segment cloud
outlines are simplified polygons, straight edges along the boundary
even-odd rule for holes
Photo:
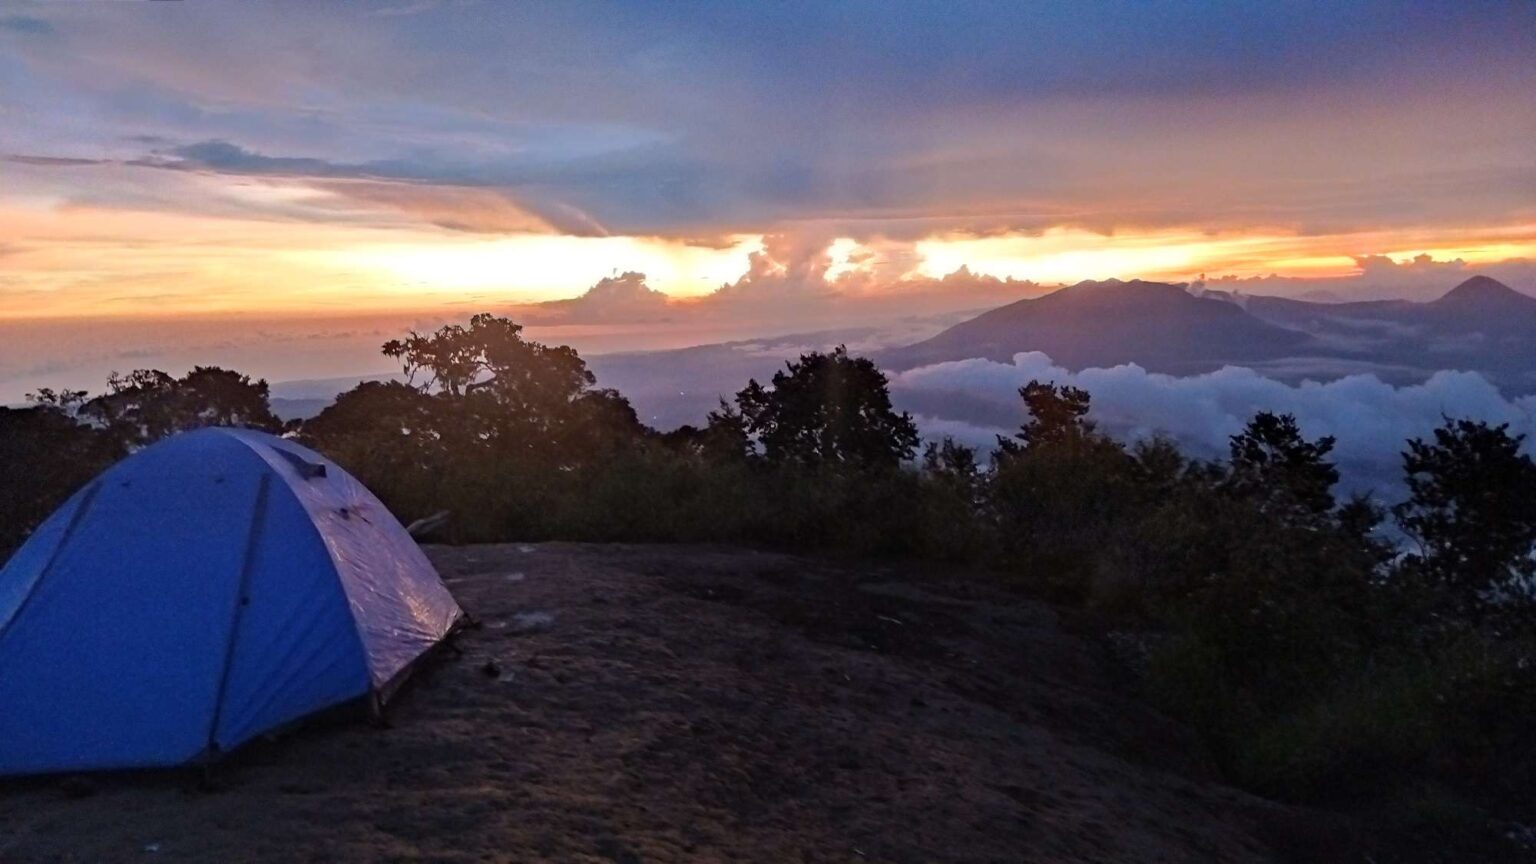
[[[176,168],[186,170],[206,169],[231,173],[297,175],[321,177],[330,176],[366,176],[367,166],[339,164],[316,158],[282,157],[268,156],[222,140],[209,140],[180,146],[145,157],[137,163],[150,167]]]
[[[353,163],[313,157],[271,156],[222,140],[208,140],[155,151],[126,163],[133,166],[180,171],[198,171],[241,176],[285,178],[367,205],[382,205],[419,218],[440,228],[477,233],[557,232],[577,236],[606,236],[609,232],[589,214],[572,203],[535,191],[523,192],[517,187],[529,179],[526,173],[505,166],[495,167],[431,160],[392,159]]]
[[[517,311],[545,324],[575,323],[650,324],[667,322],[732,328],[749,327],[758,335],[781,330],[805,331],[807,321],[815,321],[819,328],[892,323],[908,316],[922,319],[925,338],[935,316],[949,316],[1044,293],[1051,288],[1031,282],[975,274],[964,267],[939,279],[912,272],[917,260],[876,242],[879,252],[861,247],[834,255],[841,242],[821,231],[772,234],[762,238],[760,248],[748,253],[746,271],[737,279],[701,296],[675,297],[649,287],[644,273],[633,271],[602,279],[578,297],[523,306]],[[898,243],[894,246],[909,250],[910,244]]]
[[[1418,254],[1407,260],[1397,261],[1385,255],[1356,255],[1357,274],[1340,277],[1265,276],[1244,278],[1224,277],[1206,280],[1197,287],[1250,294],[1286,296],[1322,302],[1388,299],[1432,300],[1444,294],[1449,288],[1474,275],[1486,275],[1522,292],[1536,296],[1536,260],[1516,257],[1505,260],[1472,264],[1458,257],[1440,261],[1427,254]]]
[[[747,272],[734,282],[723,285],[708,298],[713,302],[730,304],[785,303],[808,300],[825,300],[835,291],[825,278],[832,263],[829,248],[832,238],[808,231],[804,232],[772,234],[763,238],[761,249],[749,254]]]
[[[34,17],[21,15],[0,16],[0,29],[31,36],[50,36],[56,33],[55,28],[48,21]]]
[[[485,234],[552,233],[601,234],[600,226],[584,221],[578,211],[568,214],[570,218],[558,218],[556,223],[524,207],[512,196],[499,189],[440,185],[400,181],[339,179],[311,181],[305,185],[332,194],[340,201],[352,206],[379,207],[390,209],[422,222],[453,231]]]
[[[626,272],[621,275],[602,279],[578,297],[541,303],[528,307],[545,323],[623,322],[630,323],[664,320],[673,308],[673,303],[665,293],[651,289],[646,283],[644,273]]]
[[[399,5],[389,6],[372,9],[369,14],[380,16],[410,16],[432,11],[438,8],[441,4],[441,0],[416,0]]]
[[[20,154],[14,154],[3,157],[3,161],[12,162],[17,164],[43,167],[69,167],[92,166],[106,164],[105,160]]]
[[[273,157],[223,141],[204,142],[156,150],[147,155],[123,160],[12,154],[1,157],[4,161],[37,169],[104,169],[126,172],[147,170],[183,172],[187,176],[211,174],[250,179],[254,183],[280,184],[323,192],[301,201],[291,197],[268,199],[249,197],[240,202],[249,213],[283,209],[286,216],[314,221],[343,221],[362,209],[394,211],[426,224],[455,231],[494,234],[530,233],[561,233],[576,236],[607,236],[607,230],[588,214],[573,205],[483,183],[454,181],[452,171],[398,162],[345,163],[310,157]],[[114,200],[123,207],[143,206],[147,195],[118,193],[115,200],[102,195],[99,183],[76,194],[76,200],[104,205]],[[198,201],[165,201],[173,208],[194,211],[211,209],[205,188]],[[170,183],[143,183],[142,187],[157,187],[163,195],[176,187]]]
[[[1536,397],[1505,399],[1493,385],[1476,373],[1440,371],[1419,385],[1392,386],[1371,375],[1354,375],[1325,383],[1285,384],[1245,368],[1229,367],[1204,375],[1181,377],[1150,373],[1135,364],[1070,372],[1040,352],[1017,354],[1012,364],[976,359],[938,364],[896,374],[890,382],[896,404],[917,414],[926,435],[948,434],[973,445],[989,447],[998,429],[1016,430],[1025,417],[1017,389],[1032,379],[1083,387],[1092,397],[1091,417],[1107,432],[1126,442],[1164,433],[1179,442],[1190,454],[1206,458],[1225,457],[1229,437],[1239,432],[1253,413],[1266,410],[1293,414],[1308,437],[1331,435],[1337,438],[1336,456],[1347,488],[1395,494],[1400,485],[1401,453],[1408,438],[1428,436],[1448,415],[1510,424],[1512,432],[1536,437]]]
[[[838,237],[826,226],[763,236],[761,249],[749,254],[747,271],[735,281],[723,285],[700,301],[699,306],[739,311],[766,310],[813,312],[839,306],[912,303],[914,310],[930,314],[942,308],[954,309],[1012,301],[1045,293],[1052,288],[1031,281],[977,274],[964,265],[937,279],[918,272],[922,260],[911,242],[876,236],[859,243]]]
[[[1536,83],[1529,57],[1536,34],[1523,7],[1429,3],[1407,16],[1366,4],[1296,15],[1185,4],[1174,8],[922,8],[891,17],[877,4],[711,4],[709,9],[568,4],[433,4],[401,1],[378,9],[336,4],[296,18],[264,4],[38,4],[40,18],[7,17],[14,27],[50,26],[71,50],[26,39],[0,57],[3,111],[30,120],[5,135],[54,155],[97,156],[128,136],[222,141],[188,144],[180,159],[220,171],[332,171],[338,166],[367,166],[370,176],[505,188],[552,222],[557,206],[573,207],[615,233],[770,233],[818,219],[883,231],[1033,229],[1057,223],[1097,227],[1266,225],[1305,231],[1381,225],[1502,224],[1529,213],[1531,100],[1510,99]]]

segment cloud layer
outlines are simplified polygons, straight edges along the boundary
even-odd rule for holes
[[[1025,417],[1017,390],[1031,380],[1053,381],[1086,389],[1092,396],[1091,416],[1107,432],[1127,442],[1163,433],[1177,440],[1190,454],[1208,458],[1226,456],[1228,442],[1258,410],[1291,413],[1309,437],[1331,435],[1337,438],[1336,456],[1347,488],[1395,494],[1400,483],[1401,453],[1408,438],[1428,436],[1446,417],[1473,418],[1509,424],[1512,432],[1536,437],[1536,396],[1509,400],[1477,373],[1441,371],[1419,385],[1393,387],[1370,375],[1354,375],[1326,383],[1285,384],[1244,368],[1230,367],[1204,375],[1181,377],[1150,373],[1135,364],[1073,372],[1054,365],[1044,353],[1032,352],[1017,354],[1011,364],[974,359],[922,367],[892,376],[891,386],[896,403],[916,413],[925,435],[951,437],[986,450],[994,446],[996,434],[1012,434]]]
[[[67,158],[109,158],[238,176],[350,178],[485,188],[569,230],[672,235],[763,231],[816,219],[844,233],[915,237],[946,231],[1038,230],[1062,223],[1097,228],[1279,225],[1309,232],[1390,225],[1503,224],[1531,214],[1533,105],[1536,23],[1521,4],[1469,6],[1431,1],[1407,11],[1390,3],[1232,8],[1192,2],[1141,6],[907,4],[899,13],[876,2],[670,5],[443,3],[389,16],[352,3],[293,11],[269,4],[29,4],[0,23],[0,112],[29,122],[0,124],[3,152]]]
[[[1352,300],[1405,299],[1427,301],[1443,295],[1448,288],[1474,275],[1489,276],[1525,293],[1536,295],[1536,259],[1516,258],[1473,265],[1461,259],[1439,260],[1422,253],[1408,260],[1398,261],[1379,255],[1360,256],[1355,259],[1359,272],[1350,276],[1318,278],[1279,276],[1210,279],[1197,286],[1246,294],[1284,296],[1323,302]]]

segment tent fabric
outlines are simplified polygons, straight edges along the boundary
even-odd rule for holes
[[[386,694],[410,664],[447,635],[463,613],[409,534],[365,487],[333,463],[297,444],[259,432],[218,428],[185,433],[140,451],[104,472],[49,516],[0,572],[0,774],[170,766],[212,757],[310,713],[373,693]]]

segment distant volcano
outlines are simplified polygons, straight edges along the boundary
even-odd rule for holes
[[[1536,298],[1523,294],[1492,278],[1479,275],[1465,280],[1438,299],[1422,305],[1432,310],[1453,310],[1459,313],[1496,315],[1511,314],[1528,316],[1536,315]]]
[[[1134,363],[1150,371],[1180,375],[1197,374],[1230,365],[1247,366],[1282,381],[1330,380],[1354,373],[1371,373],[1393,384],[1418,383],[1442,368],[1480,372],[1509,395],[1536,393],[1536,299],[1486,276],[1473,276],[1430,303],[1403,300],[1328,303],[1255,295],[1236,296],[1219,290],[1193,294],[1176,284],[1139,281],[1082,282],[1035,299],[1020,300],[956,325],[926,341],[877,354],[881,366],[897,371],[940,362],[977,358],[1008,362],[1019,352],[1042,351],[1060,365],[1074,370]]]
[[[952,327],[931,339],[879,355],[882,365],[898,370],[938,362],[979,357],[1005,362],[1021,351],[1044,351],[1060,364],[1075,368],[1136,363],[1152,371],[1186,374],[1217,368],[1228,363],[1257,362],[1313,352],[1313,337],[1257,318],[1235,304],[1220,299],[1194,296],[1179,285],[1157,282],[1108,280],[1082,282],[1041,297],[1014,302]]]

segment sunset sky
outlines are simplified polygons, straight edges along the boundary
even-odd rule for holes
[[[675,3],[659,4],[451,2],[311,3],[49,3],[0,0],[0,318],[10,321],[245,315],[312,317],[527,303],[575,297],[602,278],[633,270],[671,298],[751,297],[776,305],[785,293],[860,297],[969,291],[984,278],[941,280],[950,273],[1055,284],[1089,278],[1292,277],[1354,286],[1371,270],[1503,267],[1517,284],[1536,252],[1536,11],[1532,3]],[[993,281],[955,306],[1008,294]]]

